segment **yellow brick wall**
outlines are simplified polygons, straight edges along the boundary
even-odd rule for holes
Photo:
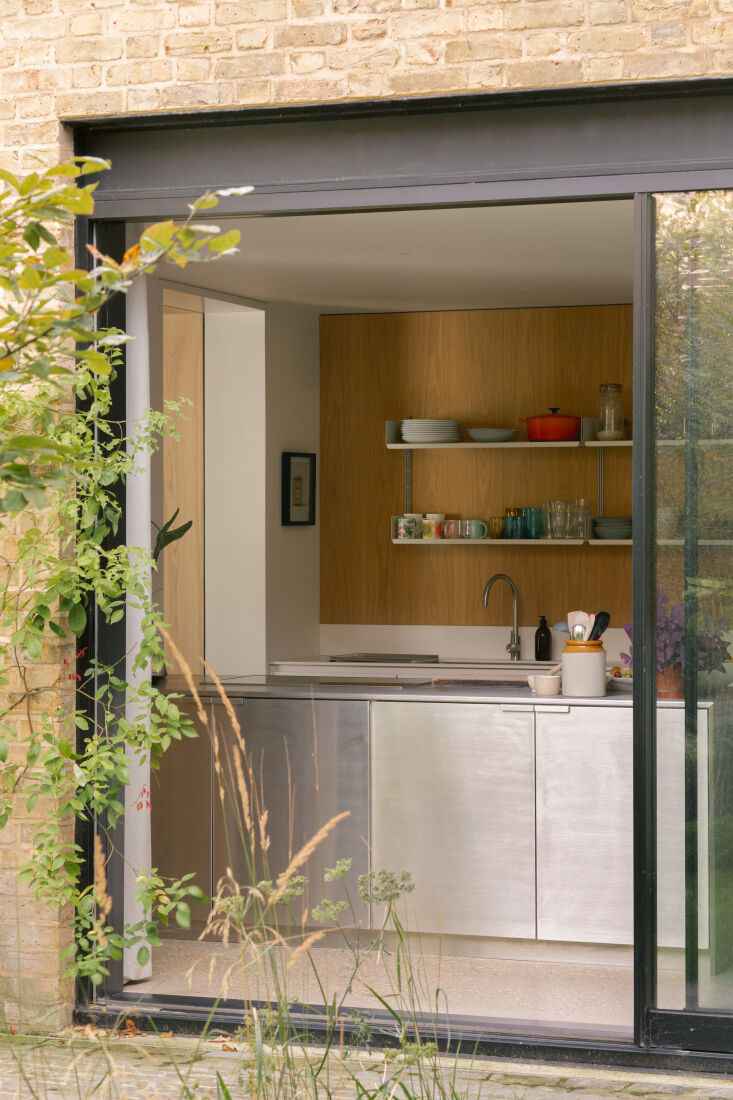
[[[284,104],[721,75],[733,72],[733,0],[326,0],[0,0],[0,166],[30,171],[37,153],[46,163],[65,158],[71,150],[69,133],[59,120],[72,117],[255,105]],[[29,848],[32,823],[20,818],[0,838],[0,990],[8,1013],[17,1017],[20,973],[24,995],[40,1014],[70,998],[70,988],[61,984],[56,959],[59,943],[68,942],[68,922],[38,905],[15,886],[14,872]],[[39,674],[51,683],[65,671],[52,661]],[[12,530],[0,552],[12,558]]]
[[[63,146],[58,120],[77,116],[418,95],[730,74],[733,69],[733,0],[354,0],[0,0],[0,158],[10,168],[25,164],[29,147],[53,158]]]

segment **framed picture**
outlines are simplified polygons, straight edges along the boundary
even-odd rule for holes
[[[315,499],[316,457],[315,453],[283,452],[282,457],[282,525],[315,525]]]

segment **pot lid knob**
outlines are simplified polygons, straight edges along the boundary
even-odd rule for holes
[[[550,409],[550,413],[555,414],[557,414],[559,410],[559,407],[549,407]]]

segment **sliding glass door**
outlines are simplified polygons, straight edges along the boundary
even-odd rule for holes
[[[658,194],[654,200],[653,415],[653,460],[656,521],[649,560],[654,590],[644,672],[652,682],[657,704],[645,712],[656,716],[655,758],[655,812],[656,899],[651,1038],[662,1045],[721,1051],[733,1048],[733,190]]]

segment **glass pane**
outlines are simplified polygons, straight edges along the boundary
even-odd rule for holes
[[[657,715],[657,1003],[661,1008],[733,1010],[733,921],[729,920],[733,895],[733,619],[733,193],[720,191],[656,196],[656,527],[657,608],[656,627]]]

